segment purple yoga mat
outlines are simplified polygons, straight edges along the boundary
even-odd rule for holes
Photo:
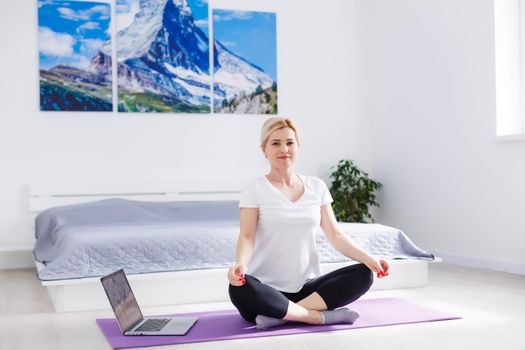
[[[252,324],[242,319],[236,310],[230,310],[177,314],[177,316],[198,316],[199,320],[185,336],[123,336],[115,319],[97,319],[97,323],[113,349],[120,349],[179,344],[245,338],[284,335],[339,330],[402,324],[458,319],[461,317],[434,310],[396,298],[380,298],[378,299],[367,299],[359,300],[351,304],[351,308],[359,312],[361,316],[354,324],[346,324],[319,326],[314,326],[296,323],[284,325],[267,330],[259,330]]]

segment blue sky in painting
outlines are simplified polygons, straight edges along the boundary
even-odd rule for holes
[[[276,81],[276,13],[245,11],[223,10],[213,10],[213,25],[214,39],[219,41],[231,51],[263,69],[268,74]]]
[[[110,39],[109,26],[111,14],[109,3],[65,1],[49,1],[39,0],[38,5],[39,37],[39,56],[41,69],[49,69],[59,64],[63,64],[79,68],[86,68],[94,54],[106,41]]]
[[[208,9],[208,1],[198,0],[189,0],[188,3],[192,11],[193,16],[195,20],[195,24],[202,30],[203,30],[206,35],[209,36]]]
[[[119,31],[128,26],[139,9],[139,0],[116,0],[117,8],[117,25]],[[208,0],[188,0],[188,4],[192,12],[196,25],[208,36]]]

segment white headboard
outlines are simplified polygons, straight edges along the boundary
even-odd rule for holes
[[[30,211],[34,216],[46,209],[58,206],[82,203],[111,198],[119,198],[144,201],[181,201],[204,200],[238,200],[240,196],[240,190],[241,182],[233,181],[228,181],[219,185],[215,184],[203,184],[196,181],[174,182],[168,184],[159,182],[155,183],[142,183],[138,182],[130,183],[121,182],[109,184],[95,183],[84,183],[80,184],[68,183],[53,184],[47,183],[35,183],[30,188]]]

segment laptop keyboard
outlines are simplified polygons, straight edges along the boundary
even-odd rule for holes
[[[134,331],[137,332],[144,332],[159,331],[163,329],[166,324],[170,321],[169,317],[168,319],[148,319]]]

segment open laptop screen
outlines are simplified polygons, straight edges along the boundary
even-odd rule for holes
[[[120,327],[123,332],[128,330],[132,325],[141,320],[143,317],[137,302],[132,292],[129,284],[123,270],[119,270],[111,274],[102,278],[101,280]]]

